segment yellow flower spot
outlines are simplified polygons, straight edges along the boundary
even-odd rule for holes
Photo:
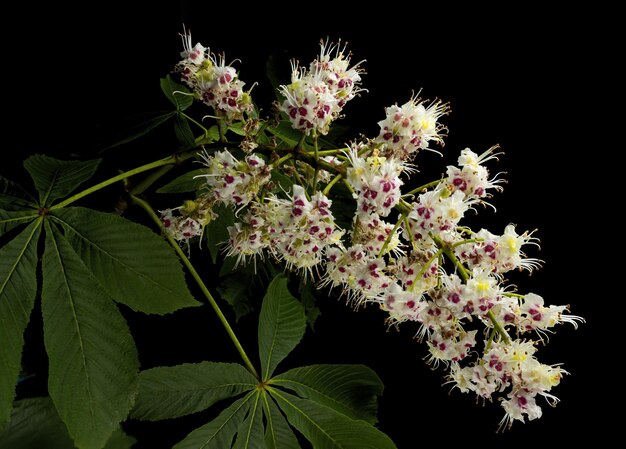
[[[196,202],[192,200],[186,200],[184,203],[182,208],[185,213],[189,214],[193,212],[197,209],[197,205],[198,206]]]
[[[450,219],[457,219],[460,215],[456,209],[451,209],[448,211],[448,215]]]
[[[512,252],[514,252],[518,251],[519,247],[517,240],[515,237],[509,235],[505,238],[503,243],[506,249]]]

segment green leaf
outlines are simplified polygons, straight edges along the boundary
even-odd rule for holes
[[[239,122],[234,122],[228,125],[228,130],[232,131],[235,134],[242,137],[246,136],[246,132],[244,128],[244,124],[243,121],[237,121]]]
[[[2,176],[0,176],[0,209],[9,210],[16,210],[37,208],[36,199],[22,188],[22,187]]]
[[[224,449],[231,448],[233,439],[246,415],[250,408],[250,399],[256,394],[253,391],[244,397],[237,400],[210,422],[194,430],[183,440],[175,445],[173,449]]]
[[[4,432],[0,433],[0,449],[75,449],[74,445],[68,434],[66,429],[49,397],[38,397],[19,400],[15,403],[10,423]]]
[[[84,161],[63,161],[44,155],[38,154],[30,157],[24,161],[24,166],[29,173],[39,194],[39,205],[43,207],[48,207],[57,199],[65,197],[69,194],[85,181],[91,178],[95,172],[100,161],[99,159]]]
[[[120,428],[114,432],[109,440],[103,449],[130,449],[138,442],[135,438],[125,434]]]
[[[0,432],[9,419],[15,395],[15,387],[21,368],[21,358],[24,342],[23,333],[29,321],[36,297],[37,283],[36,271],[38,259],[37,252],[37,245],[41,229],[41,221],[36,221],[31,224],[12,240],[0,249]]]
[[[0,449],[75,449],[75,445],[69,436],[66,427],[60,418],[54,405],[49,397],[37,397],[16,401],[11,418],[11,422],[4,433],[0,433]],[[103,449],[131,449],[136,442],[135,438],[126,435],[121,429],[116,429]]]
[[[302,136],[302,132],[293,128],[291,122],[288,120],[281,120],[276,127],[267,127],[267,132],[268,131],[279,139],[279,144],[285,144],[289,146],[293,146],[297,144],[300,140]]]
[[[157,193],[179,193],[194,192],[200,189],[204,185],[206,184],[206,178],[197,176],[206,175],[207,171],[206,167],[201,169],[197,169],[186,173],[176,178],[165,185],[157,189]]]
[[[313,283],[309,282],[301,285],[300,293],[301,301],[304,307],[308,326],[312,331],[314,328],[314,326],[317,319],[321,314],[321,310],[316,305],[316,298],[313,292]]]
[[[191,129],[188,121],[185,117],[180,114],[178,114],[174,123],[174,128],[175,134],[178,140],[181,144],[183,148],[194,148],[196,145],[195,138]]]
[[[289,177],[282,173],[277,170],[272,170],[270,175],[273,182],[277,188],[273,189],[280,195],[284,195],[284,192],[291,192],[293,188],[294,182],[293,178]]]
[[[233,447],[233,449],[266,449],[263,430],[263,408],[260,399],[262,392],[256,391],[254,395],[254,399],[251,401],[250,410],[246,418],[239,427],[237,433],[237,438]]]
[[[31,221],[39,217],[39,214],[37,210],[25,210],[7,211],[0,208],[0,237],[12,229],[18,226],[23,224],[27,221]]]
[[[242,365],[232,363],[203,362],[196,364],[186,364],[170,367],[159,367],[142,371],[139,376],[139,393],[131,417],[142,420],[158,420],[178,417],[198,412],[207,409],[217,401],[238,395],[246,391],[253,390],[258,382]]]
[[[278,76],[279,71],[276,66],[277,64],[277,59],[275,53],[268,58],[266,65],[266,75],[274,91],[277,101],[281,102],[284,100],[284,96],[280,93],[279,88],[280,86],[289,82],[290,81],[281,82]]]
[[[327,148],[336,148],[346,146],[344,142],[349,140],[348,136],[352,129],[351,127],[334,123],[330,129],[328,134],[324,136],[320,136],[318,141],[319,145],[323,146]]]
[[[220,136],[219,135],[219,130],[217,125],[213,125],[202,135],[197,138],[196,142],[196,146],[205,145],[210,144],[219,140]]]
[[[108,150],[131,142],[147,134],[154,129],[166,122],[171,118],[178,114],[176,111],[169,111],[169,112],[161,114],[147,120],[133,128],[138,130],[127,137],[115,143],[104,148],[102,151]]]
[[[395,444],[383,433],[375,427],[365,421],[352,419],[330,408],[307,399],[302,399],[288,393],[271,389],[270,394],[274,398],[292,426],[299,430],[312,444],[315,449],[396,449]]]
[[[266,393],[263,394],[264,404],[264,408],[266,420],[266,426],[265,441],[268,449],[300,449],[300,445],[294,433],[272,398]]]
[[[98,449],[103,447],[119,424],[128,415],[137,389],[138,360],[135,346],[125,321],[115,305],[104,292],[61,233],[46,221],[46,242],[42,266],[43,283],[41,295],[45,346],[49,359],[48,391],[71,436],[79,448]]]
[[[180,261],[171,248],[164,240],[148,228],[115,215],[85,208],[71,207],[55,210],[51,216],[63,226],[68,240],[93,275],[100,283],[103,289],[116,301],[124,304],[137,311],[159,314],[170,313],[181,308],[201,305],[190,295]]]
[[[250,264],[238,268],[229,275],[222,277],[220,285],[216,288],[219,294],[232,308],[235,314],[235,320],[237,321],[242,317],[251,312],[254,308],[251,298],[251,292],[257,284],[258,279],[254,271],[254,266]]]
[[[204,233],[206,237],[207,247],[211,255],[213,264],[216,264],[217,260],[222,244],[228,241],[229,237],[228,227],[234,225],[235,220],[233,209],[225,205],[220,204],[212,210],[217,214],[217,218],[209,223],[206,227]]]
[[[374,371],[363,365],[313,365],[293,369],[272,378],[271,384],[292,390],[301,397],[310,399],[333,409],[352,418],[364,420],[372,424],[376,424],[377,402],[378,398],[382,393],[384,387],[380,379]]]
[[[259,343],[259,352],[261,363],[263,380],[269,379],[276,367],[295,347],[304,335],[306,323],[303,306],[298,300],[291,295],[287,287],[287,278],[281,273],[275,277],[270,284],[264,297],[259,319],[258,339]]]
[[[173,81],[169,75],[159,81],[161,89],[170,102],[176,107],[177,111],[183,111],[192,105],[194,98],[187,87]]]

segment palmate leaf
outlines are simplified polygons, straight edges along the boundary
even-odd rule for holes
[[[10,423],[4,432],[0,432],[0,449],[71,449],[75,447],[68,434],[66,429],[49,397],[38,397],[19,400],[15,403]]]
[[[266,423],[265,442],[268,449],[300,449],[300,445],[294,433],[272,398],[267,393],[263,394],[264,404],[264,411],[266,419]]]
[[[37,210],[6,210],[0,209],[0,237],[12,229],[27,222],[37,218],[39,214]]]
[[[191,148],[196,146],[195,140],[193,132],[190,127],[188,120],[183,115],[178,114],[174,123],[174,128],[175,134],[178,140],[184,149]]]
[[[267,130],[269,132],[279,139],[279,145],[284,144],[289,146],[293,146],[297,144],[300,140],[302,136],[302,132],[293,128],[289,120],[281,120],[276,127],[268,127]]]
[[[124,304],[137,311],[148,313],[163,314],[172,312],[181,308],[201,305],[191,295],[186,284],[180,261],[165,241],[148,228],[117,216],[84,208],[62,208],[52,212],[51,219],[61,224],[69,242],[104,290],[116,301]]]
[[[207,169],[197,169],[186,173],[176,178],[158,189],[157,188],[157,193],[184,193],[197,191],[202,185],[206,184],[206,179],[203,177],[196,177],[207,173]]]
[[[315,365],[293,369],[272,378],[274,369],[300,341],[306,328],[304,308],[289,292],[286,277],[280,273],[271,282],[264,297],[259,319],[259,352],[262,369],[262,382],[240,365],[208,362],[150,369],[140,374],[140,390],[132,416],[140,419],[157,420],[181,416],[207,409],[218,401],[241,394],[247,394],[231,404],[213,420],[191,432],[175,449],[254,449],[299,449],[300,445],[292,427],[296,429],[318,449],[395,449],[394,444],[387,436],[371,424],[376,420],[377,397],[382,393],[382,385],[377,375],[367,367],[360,365]]]
[[[315,295],[313,290],[314,288],[313,283],[309,282],[305,283],[301,281],[300,290],[300,299],[304,307],[306,316],[307,324],[312,331],[317,319],[321,314],[321,310],[316,306],[317,299]]]
[[[66,427],[59,417],[54,405],[49,397],[36,397],[16,401],[13,410],[10,423],[5,431],[0,434],[0,449],[75,449],[75,445],[69,436]],[[125,434],[121,429],[116,429],[103,449],[129,449],[137,442],[134,438]]]
[[[0,209],[9,210],[15,210],[31,208],[37,208],[36,199],[27,192],[19,185],[0,175]]]
[[[130,449],[138,442],[135,438],[128,435],[124,433],[122,429],[116,429],[113,433],[109,440],[103,449]]]
[[[192,105],[194,97],[186,87],[172,80],[169,75],[159,81],[161,89],[170,102],[176,107],[177,111],[183,111]]]
[[[141,372],[139,378],[139,393],[131,417],[143,420],[156,420],[179,417],[207,409],[217,401],[235,396],[255,388],[258,381],[242,365],[231,363],[204,362],[196,364],[186,364],[170,367],[159,367],[146,370]]]
[[[395,444],[385,434],[365,421],[352,419],[328,407],[310,400],[301,398],[272,388],[269,393],[275,400],[290,424],[301,432],[312,444],[317,449],[396,449]]]
[[[43,282],[41,295],[44,330],[44,341],[49,360],[48,390],[60,415],[77,447],[87,449],[101,449],[130,410],[137,386],[138,360],[136,350],[129,330],[120,312],[96,281],[60,231],[46,222],[46,235],[42,269]]]
[[[43,207],[48,207],[57,199],[67,196],[82,183],[92,177],[95,172],[100,161],[99,159],[86,161],[63,161],[44,155],[38,154],[27,158],[24,162],[24,166],[29,173],[39,194],[39,205]]]
[[[170,112],[161,113],[141,123],[132,129],[137,130],[133,132],[129,136],[106,147],[100,151],[105,151],[131,142],[147,134],[154,129],[166,122],[171,118],[177,115],[177,111],[168,111]]]
[[[271,381],[271,385],[287,388],[295,392],[298,396],[310,399],[334,409],[339,412],[355,419],[362,419],[372,424],[376,423],[377,399],[382,393],[384,388],[380,379],[374,371],[363,365],[312,365],[310,366],[296,368],[274,377]]]
[[[258,285],[260,284],[259,273],[255,273],[255,264],[247,264],[234,269],[230,274],[222,276],[220,272],[220,283],[217,288],[221,298],[227,302],[232,308],[235,314],[236,321],[254,310],[254,305],[252,300],[258,290]],[[234,258],[228,256],[220,268],[224,271],[229,263],[233,262],[231,266],[234,266]]]
[[[29,321],[36,297],[37,281],[36,275],[37,261],[37,243],[39,239],[41,228],[41,221],[34,221],[11,241],[0,249],[0,432],[9,419],[15,394],[15,387],[21,367],[21,358],[24,342],[23,333]]]
[[[234,225],[235,221],[234,213],[232,208],[221,204],[216,206],[213,211],[217,214],[217,218],[212,221],[206,226],[204,234],[206,236],[207,248],[211,255],[212,262],[215,264],[218,256],[223,244],[228,241],[229,238],[228,227]]]
[[[175,445],[173,449],[226,449],[231,448],[233,439],[250,408],[252,400],[258,393],[252,392],[237,400],[210,422],[194,430],[183,440]]]
[[[251,400],[250,409],[248,415],[240,425],[237,432],[237,437],[232,449],[266,449],[265,445],[263,427],[263,410],[261,398],[262,393],[257,391]]]
[[[291,295],[287,287],[287,279],[284,274],[280,274],[271,281],[264,298],[259,318],[258,341],[262,372],[261,376],[263,380],[269,379],[276,367],[295,347],[304,335],[306,323],[303,307],[299,301]]]

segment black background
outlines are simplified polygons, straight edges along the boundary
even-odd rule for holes
[[[405,102],[416,90],[425,98],[439,98],[451,104],[452,113],[443,120],[449,129],[443,158],[425,152],[418,160],[423,181],[434,179],[468,146],[478,153],[497,143],[506,153],[492,170],[507,172],[505,190],[493,199],[497,214],[485,208],[471,222],[499,233],[507,223],[516,223],[519,230],[536,229],[543,250],[529,255],[545,260],[544,268],[530,276],[515,276],[519,290],[540,293],[550,304],[570,304],[572,313],[588,319],[577,331],[563,325],[537,356],[545,363],[562,363],[570,373],[553,392],[563,400],[554,410],[545,404],[543,419],[525,424],[517,422],[509,432],[495,434],[502,413],[498,404],[476,404],[475,397],[442,387],[442,370],[432,371],[422,360],[427,350],[411,338],[416,329],[408,326],[400,332],[386,330],[383,314],[371,308],[355,312],[334,297],[322,298],[316,332],[308,334],[283,368],[312,363],[365,363],[377,372],[387,386],[379,407],[380,427],[403,449],[419,447],[432,439],[444,445],[472,442],[492,446],[566,444],[587,436],[602,442],[615,430],[607,425],[610,416],[604,404],[614,368],[595,352],[603,340],[596,286],[602,276],[602,249],[590,236],[597,219],[597,204],[583,200],[591,181],[599,179],[598,111],[593,109],[600,95],[596,73],[603,66],[603,30],[596,28],[600,19],[589,11],[565,10],[550,12],[530,6],[502,10],[472,7],[460,11],[447,4],[435,7],[382,4],[370,11],[343,3],[253,7],[243,5],[184,1],[161,5],[146,3],[90,3],[88,7],[21,5],[5,14],[2,40],[5,119],[2,173],[19,178],[22,158],[36,152],[62,157],[103,157],[102,178],[169,154],[176,142],[165,133],[100,154],[101,149],[124,135],[145,113],[169,107],[160,92],[158,82],[178,60],[182,24],[192,31],[195,41],[225,52],[227,60],[242,59],[235,65],[248,85],[259,82],[252,95],[259,102],[272,97],[263,67],[269,55],[277,55],[284,78],[289,75],[289,56],[307,63],[318,53],[318,41],[326,36],[348,42],[355,62],[366,58],[363,86],[370,91],[346,106],[344,122],[373,137],[388,105]],[[144,368],[205,360],[237,361],[237,356],[209,308],[181,311],[166,317],[149,317],[127,314]],[[138,448],[168,448],[211,416],[211,412],[190,418],[158,423],[125,422],[126,431],[139,439]],[[40,322],[35,311],[24,358],[35,365],[43,350],[36,336]],[[255,352],[255,317],[248,317],[235,326],[250,354]],[[113,208],[118,193],[113,189],[80,204],[108,210]],[[41,385],[19,390],[21,397],[45,391]]]

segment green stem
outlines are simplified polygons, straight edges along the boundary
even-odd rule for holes
[[[344,178],[345,179],[342,179],[343,184],[344,184],[351,194],[355,194],[354,190],[348,181]]]
[[[438,179],[440,180],[433,181],[416,188],[402,195],[403,197],[410,196],[414,194],[430,188],[436,186],[444,180],[442,179]]]
[[[80,199],[93,193],[117,182],[122,181],[131,176],[163,166],[176,164],[195,155],[197,151],[194,150],[180,155],[175,155],[143,165],[134,169],[122,173],[86,189],[70,197],[65,200],[50,207],[50,210],[58,209],[66,206]]]
[[[320,161],[319,153],[318,140],[318,136],[316,132],[314,131],[313,139],[314,141],[314,154],[316,161]],[[319,170],[319,166],[316,162],[314,169],[313,181],[312,182],[313,192],[317,192],[317,182]]]
[[[338,175],[334,177],[324,189],[322,193],[326,196],[328,195],[331,189],[342,177],[341,173],[340,175],[339,173]]]
[[[489,350],[494,339],[496,332],[497,332],[495,326],[491,331],[489,336],[488,339],[487,343],[486,343],[484,352],[487,353]]]
[[[499,323],[492,310],[489,310],[487,314],[488,317],[492,323],[495,330],[499,333],[503,340],[506,344],[510,344],[511,343],[510,338],[508,334],[501,324]]]
[[[201,290],[216,314],[236,348],[250,373],[260,380],[258,373],[254,367],[238,339],[224,314],[197,272],[191,262],[177,242],[164,230],[161,221],[152,208],[146,201],[134,195],[130,195],[134,202],[144,209],[144,210],[158,225],[168,241],[174,249],[190,273]]]
[[[304,143],[306,138],[306,133],[302,132],[301,136],[296,146],[295,150],[303,150]]]
[[[392,230],[386,238],[384,243],[378,255],[379,258],[383,256],[393,236],[397,230],[399,226],[406,216],[406,215],[402,214],[394,226]]]
[[[188,115],[181,111],[178,113],[188,120],[195,124],[198,127],[204,132],[206,138],[208,135],[208,129],[205,127],[200,123]]]
[[[436,244],[447,258],[454,264],[461,279],[466,283],[469,279],[469,275],[468,271],[459,260],[453,252],[451,247],[444,242],[437,236],[432,235],[432,238]]]
[[[517,293],[507,292],[502,294],[504,295],[502,296],[513,297],[521,299],[525,297],[525,295],[519,294]]]
[[[482,238],[471,238],[473,239],[468,239],[457,242],[456,242],[450,247],[453,249],[457,247],[458,246],[470,243],[482,242],[485,240]]]
[[[297,170],[296,160],[292,160],[293,170],[293,177],[295,180],[295,184],[297,184],[304,187],[307,185],[306,184],[300,175],[298,169]],[[308,200],[310,200],[310,196],[307,189],[305,189],[304,192],[307,199]]]
[[[406,231],[409,237],[409,241],[411,245],[411,248],[416,249],[416,244],[414,239],[413,232],[412,232],[408,218],[408,216],[404,215],[403,215],[406,228]]]
[[[346,150],[342,149],[322,150],[318,149],[317,154],[319,156],[332,156],[337,155]],[[310,154],[315,154],[315,151],[308,151],[305,153]]]
[[[468,271],[462,264],[453,252],[452,248],[436,236],[432,236],[433,239],[443,253],[456,267],[460,277],[466,283],[469,279]],[[510,339],[506,331],[498,321],[491,309],[486,313],[492,323],[494,328],[498,333],[506,344],[510,344]]]
[[[307,163],[313,167],[322,169],[334,174],[340,174],[344,176],[346,175],[346,167],[343,165],[335,165],[322,159],[316,159],[315,155],[315,151],[306,151],[297,147],[294,149],[278,149],[265,146],[257,148],[257,150],[276,151],[276,150],[284,152],[286,151],[290,156],[296,159]],[[318,151],[318,155],[328,155],[335,154],[344,150],[337,149],[339,150],[328,150]],[[278,160],[281,160],[288,155],[285,155]]]
[[[399,203],[395,206],[396,209],[402,213],[400,214],[407,215],[411,212],[412,208],[411,204],[407,203],[404,199],[400,199]]]
[[[408,291],[412,292],[414,290],[415,286],[420,278],[422,278],[426,272],[426,271],[431,265],[436,258],[439,258],[442,252],[442,251],[441,247],[437,252],[435,252],[422,268],[416,275],[414,278],[413,283],[409,286]]]
[[[283,156],[274,162],[272,163],[272,167],[278,167],[293,157],[293,153],[290,153]]]
[[[137,195],[142,193],[150,187],[155,182],[174,168],[174,165],[166,165],[161,167],[157,170],[151,173],[144,179],[136,185],[130,190],[130,193]]]
[[[222,118],[218,118],[217,121],[219,136],[219,138],[220,142],[224,143],[228,143],[226,136],[227,126]]]

